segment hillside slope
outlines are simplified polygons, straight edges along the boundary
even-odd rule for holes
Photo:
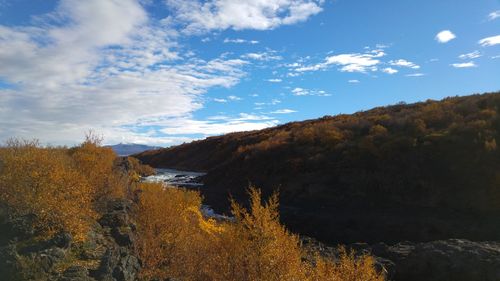
[[[500,212],[500,152],[498,148],[500,124],[500,92],[486,94],[448,98],[442,100],[382,107],[349,115],[327,116],[319,119],[291,123],[259,131],[235,133],[206,139],[170,148],[150,151],[135,155],[143,162],[156,167],[164,167],[209,172],[203,179],[206,186],[201,190],[207,202],[220,210],[226,210],[228,194],[239,200],[243,199],[249,182],[269,193],[279,187],[282,220],[294,230],[311,235],[328,242],[430,240],[458,237],[479,240],[500,238],[500,226],[497,219]]]

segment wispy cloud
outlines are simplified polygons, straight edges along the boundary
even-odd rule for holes
[[[420,67],[420,66],[412,62],[408,61],[404,59],[399,59],[397,60],[393,60],[389,61],[389,64],[393,66],[405,67],[415,69],[419,69]]]
[[[477,51],[475,51],[468,53],[459,55],[459,58],[462,59],[474,59],[482,56],[480,52],[476,50]]]
[[[497,36],[493,36],[485,38],[484,38],[478,41],[479,44],[484,47],[498,45],[496,44],[500,44],[500,35],[495,35]]]
[[[214,98],[213,101],[220,103],[227,103],[228,102],[227,99],[218,98]]]
[[[233,101],[238,101],[242,100],[242,98],[234,95],[229,95],[231,96],[227,96],[227,99]]]
[[[278,83],[282,82],[282,79],[276,78],[272,78],[274,79],[267,79],[268,82],[274,83]]]
[[[347,83],[360,83],[360,81],[356,79],[352,79],[347,81],[349,82]]]
[[[331,96],[331,94],[327,93],[323,90],[316,90],[306,89],[298,87],[295,88],[291,90],[292,94],[296,96]]]
[[[377,58],[380,58],[386,55],[382,50],[373,50],[365,53],[352,53],[335,55],[327,56],[323,62],[315,64],[309,65],[303,65],[299,63],[293,64],[288,64],[296,73],[322,70],[334,65],[340,66],[339,71],[344,72],[358,72],[377,71],[377,66],[381,61]]]
[[[204,120],[196,120],[185,118],[177,118],[165,120],[161,122],[161,132],[166,135],[197,134],[208,136],[209,135],[217,135],[241,131],[245,131],[258,130],[277,125],[279,121],[268,116],[240,113],[240,115],[235,117],[228,117]]]
[[[298,112],[296,110],[286,109],[282,109],[278,110],[275,111],[269,112],[271,114],[287,114],[294,113]]]
[[[276,55],[274,51],[266,51],[268,52],[253,53],[249,53],[242,55],[242,58],[255,60],[262,61],[281,60],[282,58],[281,56],[277,55]]]
[[[425,74],[421,73],[414,73],[410,74],[406,74],[405,76],[410,77],[418,77],[425,76]]]
[[[446,43],[456,38],[456,35],[449,30],[443,30],[436,34],[435,39],[440,43]]]
[[[260,41],[254,40],[249,40],[237,38],[235,39],[225,38],[223,42],[226,43],[244,44],[258,44],[259,42]]]
[[[491,21],[496,19],[500,17],[500,10],[496,10],[498,11],[490,12],[492,13],[488,14],[488,20],[490,20]]]
[[[477,67],[477,65],[472,61],[468,62],[462,63],[454,63],[450,65],[454,67],[457,68],[466,68]]]

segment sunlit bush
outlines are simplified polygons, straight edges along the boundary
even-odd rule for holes
[[[41,233],[49,235],[55,232],[65,230],[73,234],[77,240],[83,240],[90,225],[89,219],[96,217],[91,204],[93,197],[93,188],[85,176],[80,172],[79,168],[67,154],[66,149],[50,148],[40,148],[36,142],[19,141],[14,140],[8,142],[6,146],[0,149],[0,201],[8,208],[8,212],[11,217],[18,217],[26,215],[35,215],[35,228]]]
[[[148,280],[156,279],[177,278],[184,280],[261,280],[265,281],[284,280],[309,280],[313,281],[332,280],[375,281],[384,280],[383,275],[377,273],[373,266],[373,259],[369,257],[356,257],[343,251],[338,262],[328,261],[315,253],[316,258],[314,262],[306,261],[297,236],[290,233],[279,223],[278,212],[278,197],[274,194],[267,203],[262,204],[260,190],[250,189],[250,209],[248,210],[233,202],[232,206],[234,221],[218,222],[204,218],[200,212],[201,198],[197,192],[179,189],[165,188],[160,184],[143,184],[140,188],[139,203],[136,210],[136,217],[138,225],[138,252],[143,262],[142,277]]]
[[[139,187],[140,193],[135,212],[138,227],[137,232],[139,238],[137,249],[143,263],[142,277],[149,280],[156,278],[180,277],[184,280],[197,280],[192,278],[203,273],[201,266],[205,265],[209,257],[205,256],[210,250],[211,244],[215,238],[215,234],[221,231],[221,227],[217,226],[214,221],[204,218],[200,212],[201,198],[197,192],[170,188],[165,189],[161,183],[141,183]]]
[[[70,149],[70,154],[79,170],[87,179],[92,187],[94,193],[93,197],[97,200],[113,197],[123,197],[125,192],[121,175],[113,172],[114,162],[117,156],[111,148],[101,146],[101,139],[91,132],[87,134],[86,139],[81,145]]]

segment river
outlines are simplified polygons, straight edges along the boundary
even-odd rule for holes
[[[168,169],[158,168],[155,175],[144,177],[143,180],[145,182],[160,182],[164,183],[166,187],[175,188],[200,189],[204,186],[200,179],[205,173],[196,172],[188,171],[184,171],[172,169]],[[218,214],[208,205],[202,205],[201,208],[202,213],[207,217],[213,218],[217,220],[232,220],[230,217]]]

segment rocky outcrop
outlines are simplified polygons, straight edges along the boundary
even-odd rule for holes
[[[377,267],[386,272],[388,280],[403,281],[500,281],[500,242],[475,242],[463,239],[449,239],[436,241],[418,243],[405,241],[392,245],[381,243],[371,245],[364,243],[354,243],[346,246],[349,251],[353,250],[358,255],[369,254],[375,257]],[[310,238],[303,238],[302,242],[307,248],[319,251],[322,255],[336,259],[339,253],[336,247],[327,246]]]
[[[97,280],[105,280],[128,281],[136,280],[140,267],[140,262],[133,252],[133,248],[135,225],[131,220],[129,215],[132,205],[131,201],[119,200],[108,203],[108,212],[99,221],[105,232],[112,239],[113,243],[108,246],[107,250],[103,256],[100,266],[94,275]]]
[[[0,280],[43,280],[66,281],[130,281],[137,280],[140,267],[140,260],[134,255],[135,225],[129,215],[133,204],[127,200],[120,199],[107,202],[107,209],[97,224],[96,222],[89,235],[89,239],[83,243],[76,243],[68,233],[59,233],[50,239],[40,241],[31,226],[31,216],[27,216],[11,221],[5,221],[0,226]]]
[[[491,281],[496,281],[500,280],[500,242],[473,242],[468,240],[458,239],[450,239],[423,243],[402,242],[391,246],[380,243],[369,248],[374,255],[388,259],[394,262],[395,266],[393,274],[395,280],[415,281],[419,280],[434,281],[468,281],[472,280]]]

